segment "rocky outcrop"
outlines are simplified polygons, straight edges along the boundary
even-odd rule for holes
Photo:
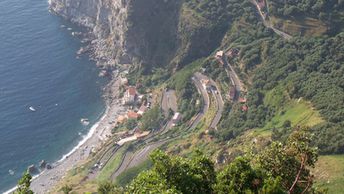
[[[91,43],[93,47],[95,55],[98,61],[105,62],[109,65],[117,63],[131,63],[135,60],[146,63],[159,64],[168,61],[175,48],[173,44],[176,36],[175,32],[176,20],[178,13],[178,1],[132,0],[49,0],[50,9],[59,15],[72,22],[88,28],[94,36]],[[169,48],[165,48],[166,41],[172,42]]]
[[[124,0],[49,0],[50,9],[59,15],[72,22],[88,28],[94,35],[94,39],[91,43],[93,46],[95,56],[98,61],[106,62],[111,65],[117,62],[120,63],[128,63],[130,59],[128,56],[127,49],[128,46],[127,37],[128,22],[127,22],[129,6],[130,1]]]
[[[208,56],[218,45],[223,35],[217,33],[218,29],[212,24],[213,22],[199,16],[194,10],[190,10],[185,4],[183,0],[49,0],[50,7],[52,11],[75,23],[88,28],[93,35],[92,41],[90,42],[92,53],[97,61],[101,64],[109,66],[116,64],[143,64],[144,68],[168,66],[172,68],[185,65],[200,57]]]

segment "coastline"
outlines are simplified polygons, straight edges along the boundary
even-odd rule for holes
[[[40,194],[48,193],[52,189],[58,184],[60,180],[64,178],[67,172],[80,165],[84,163],[91,157],[92,157],[92,153],[96,152],[100,150],[102,145],[112,136],[111,131],[114,126],[114,121],[116,117],[124,111],[125,111],[125,107],[123,106],[115,100],[118,96],[119,87],[121,83],[120,84],[120,79],[117,78],[118,75],[114,75],[114,78],[105,86],[104,99],[105,97],[106,108],[103,114],[99,120],[92,126],[86,136],[73,148],[68,153],[64,155],[57,161],[52,164],[53,168],[49,170],[45,169],[40,174],[33,176],[31,184],[31,188],[35,193]],[[6,194],[15,192],[16,187],[4,192]]]

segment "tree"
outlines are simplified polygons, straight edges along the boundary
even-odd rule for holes
[[[121,188],[117,188],[112,182],[108,181],[100,183],[97,190],[99,194],[115,194],[122,193]]]
[[[129,131],[130,130],[134,129],[137,125],[137,121],[134,119],[128,119],[126,123],[126,127]]]
[[[160,123],[163,118],[162,117],[162,113],[161,115],[160,108],[157,106],[155,106],[144,114],[141,120],[141,127],[143,130],[147,130],[158,129],[160,127]]]
[[[155,151],[151,156],[153,163],[153,168],[150,170],[140,174],[129,186],[129,193],[146,193],[148,192],[153,193],[212,193],[212,186],[215,182],[215,178],[216,176],[213,164],[210,160],[199,152],[196,152],[194,156],[190,159],[187,159],[179,157],[171,157],[161,151]]]
[[[17,194],[33,194],[33,192],[34,191],[30,190],[31,181],[32,177],[29,172],[25,172],[22,177],[18,182],[17,189],[15,192]]]
[[[220,194],[233,193],[246,193],[250,191],[257,192],[262,186],[263,180],[262,182],[262,177],[259,176],[255,170],[251,167],[249,159],[242,157],[238,157],[223,170],[218,174],[217,179],[217,183],[215,186],[215,192]]]
[[[270,174],[274,178],[281,178],[281,184],[284,190],[288,191],[288,193],[303,193],[308,191],[311,187],[313,183],[313,177],[310,173],[309,167],[314,167],[314,165],[317,160],[318,155],[317,152],[317,148],[311,146],[312,136],[307,128],[296,128],[294,132],[290,135],[287,141],[286,146],[278,142],[273,142],[270,147],[258,155],[257,160],[260,168],[264,170],[266,174]]]
[[[69,194],[72,190],[72,187],[68,185],[63,186],[60,190],[65,194]]]

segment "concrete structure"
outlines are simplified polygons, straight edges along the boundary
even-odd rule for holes
[[[131,86],[130,85],[124,95],[123,99],[123,103],[126,104],[131,104],[135,103],[135,102],[137,95],[136,87]]]
[[[173,117],[172,120],[172,126],[176,126],[181,119],[182,117],[180,113],[178,112],[176,112]]]
[[[211,83],[209,79],[202,79],[201,81],[202,85],[205,90],[210,91],[211,89]]]

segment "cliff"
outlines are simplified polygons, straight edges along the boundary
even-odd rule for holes
[[[173,68],[182,66],[200,57],[206,56],[218,46],[223,36],[223,32],[217,28],[213,21],[196,13],[186,4],[184,0],[120,0],[49,0],[50,9],[59,15],[72,22],[88,28],[92,32],[94,39],[91,43],[97,60],[109,65],[128,63],[142,64],[146,68],[167,66]]]

